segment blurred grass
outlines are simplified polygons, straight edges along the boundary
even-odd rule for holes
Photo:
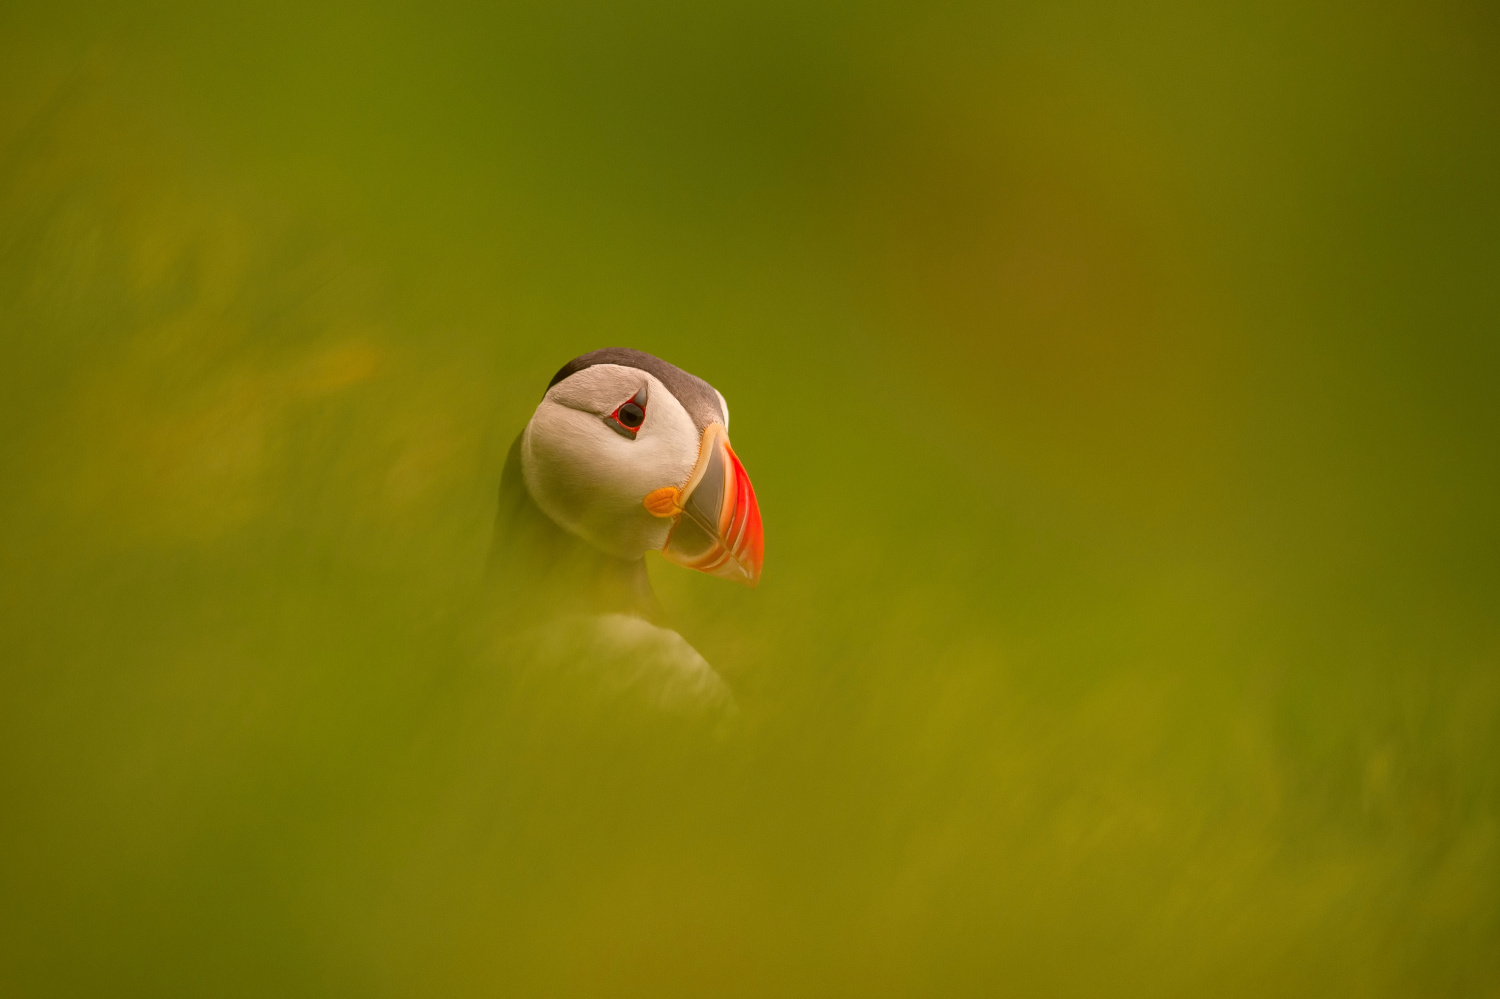
[[[0,982],[15,995],[1495,995],[1500,979],[1500,699],[1496,516],[1497,30],[1485,5],[870,5],[613,5],[584,1],[499,7],[11,5],[0,20],[0,892]],[[735,686],[744,717],[725,743],[613,721],[591,727],[519,696],[486,650],[480,576],[504,451],[562,360],[608,343],[645,348],[706,377],[724,392],[768,522],[767,577],[753,594],[653,563],[653,578],[684,633]]]

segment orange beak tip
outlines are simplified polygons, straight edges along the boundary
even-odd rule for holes
[[[755,589],[762,571],[764,542],[761,516],[750,479],[730,445],[721,425],[713,424],[705,431],[698,466],[682,491],[666,487],[650,492],[644,502],[647,510],[657,517],[680,516],[662,549],[664,557],[683,566],[738,582]]]

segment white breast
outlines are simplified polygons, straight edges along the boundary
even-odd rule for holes
[[[723,716],[736,711],[732,693],[719,675],[680,634],[629,614],[612,613],[600,615],[574,615],[552,622],[537,642],[538,666],[568,670],[583,677],[591,688],[606,699],[633,702],[665,713],[686,716]]]

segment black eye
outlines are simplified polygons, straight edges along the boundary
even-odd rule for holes
[[[622,404],[606,419],[606,423],[622,435],[633,440],[645,420],[645,408],[647,401],[647,387],[642,387],[631,399]]]

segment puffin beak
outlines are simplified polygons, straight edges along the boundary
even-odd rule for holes
[[[674,563],[755,587],[760,577],[763,558],[763,537],[761,516],[750,480],[730,445],[724,426],[711,423],[704,432],[697,463],[686,485],[680,489],[671,486],[656,490],[646,497],[643,505],[656,516],[676,518],[662,551],[663,556]]]

